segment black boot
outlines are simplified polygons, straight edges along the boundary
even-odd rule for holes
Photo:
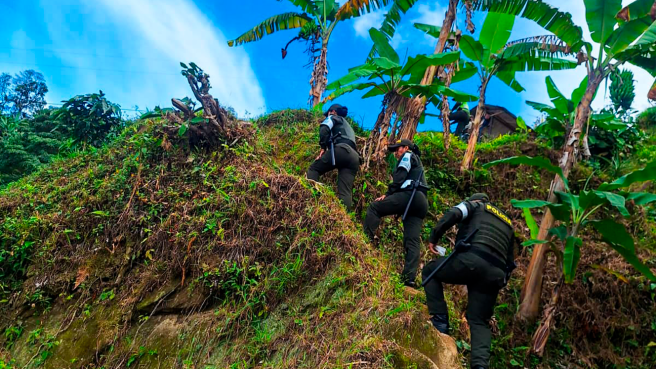
[[[447,314],[438,314],[431,316],[430,320],[434,327],[439,331],[444,334],[448,334],[449,328],[449,319]]]
[[[417,289],[417,284],[413,281],[406,281],[404,284],[404,286],[414,289]]]

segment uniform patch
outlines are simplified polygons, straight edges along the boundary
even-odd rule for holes
[[[413,180],[409,179],[407,180],[405,180],[401,186],[401,189],[404,189],[408,187],[412,186],[413,182]]]
[[[457,208],[462,212],[463,218],[464,219],[466,219],[468,216],[468,210],[466,205],[464,202],[459,204],[455,207]]]
[[[485,210],[490,213],[494,215],[498,218],[500,219],[512,228],[512,221],[500,210],[490,204],[485,204]]]
[[[328,127],[331,131],[333,127],[333,122],[331,116],[329,116],[320,124],[328,126]]]
[[[406,153],[401,159],[398,166],[403,168],[410,172],[411,168],[411,155],[410,153]]]

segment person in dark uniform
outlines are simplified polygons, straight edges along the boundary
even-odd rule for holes
[[[337,104],[333,104],[325,114],[326,118],[320,125],[319,143],[321,150],[315,161],[311,164],[307,172],[307,178],[311,180],[318,181],[320,176],[332,170],[337,169],[338,173],[337,185],[339,198],[346,207],[348,211],[352,211],[352,194],[353,184],[360,165],[360,158],[357,151],[355,133],[345,118],[348,112],[347,108]],[[335,163],[332,162],[331,143],[333,139],[334,155]]]
[[[376,231],[380,224],[382,217],[390,215],[403,215],[412,195],[413,181],[419,181],[422,186],[418,188],[403,223],[404,233],[405,265],[401,277],[406,286],[416,288],[415,281],[418,269],[420,257],[420,243],[422,224],[428,210],[428,204],[426,196],[427,189],[424,170],[415,145],[410,140],[402,139],[388,146],[388,150],[394,153],[398,163],[393,175],[393,182],[389,184],[387,193],[377,199],[369,206],[364,223],[364,229],[369,238],[373,241]]]
[[[454,133],[456,136],[460,136],[464,134],[467,128],[465,128],[470,121],[470,113],[469,108],[467,103],[461,103],[457,102],[453,110],[449,115],[450,124],[457,124],[456,129]]]
[[[466,285],[468,292],[468,302],[466,316],[470,327],[471,337],[471,369],[488,369],[490,355],[491,337],[489,322],[492,316],[499,290],[505,286],[510,270],[509,265],[514,263],[513,246],[514,234],[510,218],[490,202],[486,194],[479,193],[472,195],[469,199],[450,209],[438,222],[431,234],[429,241],[429,249],[436,254],[437,243],[447,230],[458,223],[456,242],[465,239],[473,230],[478,230],[469,242],[471,248],[455,255],[426,283],[425,288],[428,308],[434,328],[447,335],[449,328],[449,320],[447,306],[444,299],[442,283]],[[425,266],[422,272],[424,279],[444,261],[443,257],[432,261]]]

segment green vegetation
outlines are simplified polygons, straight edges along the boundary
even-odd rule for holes
[[[623,9],[619,0],[583,0],[592,41],[601,45],[597,55],[569,15],[539,0],[450,1],[443,28],[419,23],[415,27],[438,38],[438,52],[401,58],[389,43],[401,16],[419,1],[293,1],[302,12],[273,16],[229,44],[255,41],[275,31],[299,28],[298,39],[309,41],[314,69],[310,88],[314,110],[282,110],[245,122],[211,96],[209,76],[196,63],[180,64],[195,99],[172,99],[173,108],[157,108],[134,121],[123,121],[119,106],[108,101],[103,92],[73,97],[60,108],[45,108],[46,81],[35,71],[0,76],[0,332],[0,368],[128,367],[229,368],[458,368],[470,350],[464,291],[456,285],[446,287],[454,339],[442,336],[429,324],[423,293],[404,289],[398,274],[403,264],[403,233],[401,221],[387,216],[382,223],[377,247],[367,242],[360,225],[368,204],[385,191],[395,159],[384,150],[390,138],[412,138],[420,147],[428,185],[429,215],[422,231],[425,240],[436,217],[474,192],[486,192],[512,219],[521,245],[517,257],[518,268],[499,297],[493,320],[492,367],[555,367],[652,368],[656,366],[656,197],[656,114],[653,108],[637,114],[631,107],[635,94],[633,75],[619,68],[628,62],[656,75],[653,62],[655,29],[652,0],[636,0]],[[364,63],[328,86],[331,99],[349,91],[369,89],[365,97],[382,97],[382,108],[374,131],[362,130],[352,121],[367,164],[354,183],[354,213],[346,213],[333,193],[335,173],[326,175],[324,186],[303,177],[316,152],[321,100],[327,84],[327,43],[337,23],[390,4],[381,28],[369,30],[374,46]],[[515,73],[570,68],[584,64],[588,74],[570,97],[565,97],[549,76],[545,80],[551,104],[527,102],[544,115],[544,121],[533,130],[521,123],[517,132],[478,143],[476,134],[467,142],[434,132],[414,133],[428,102],[448,111],[448,99],[471,102],[476,98],[449,86],[478,74],[481,80],[479,107],[472,126],[476,133],[484,112],[486,87],[493,76],[520,92]],[[456,5],[464,6],[470,33],[472,11],[487,11],[479,41],[454,31]],[[532,20],[553,34],[508,43],[516,16]],[[590,105],[604,80],[610,82],[611,105],[597,112]]]

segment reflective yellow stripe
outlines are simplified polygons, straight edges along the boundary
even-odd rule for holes
[[[510,226],[512,227],[512,222],[505,214],[495,207],[489,204],[486,204],[486,210],[491,213],[493,214],[506,223]]]

